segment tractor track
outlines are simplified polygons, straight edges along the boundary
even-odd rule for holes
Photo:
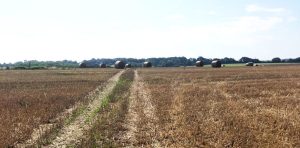
[[[128,113],[126,119],[124,126],[127,129],[125,133],[122,133],[120,138],[121,142],[124,147],[161,147],[161,143],[157,140],[158,134],[158,128],[157,123],[158,119],[155,113],[156,110],[151,101],[151,97],[145,86],[143,80],[139,76],[137,70],[134,71],[135,75],[134,80],[131,88],[131,92],[130,96]]]
[[[101,105],[101,103],[102,99],[110,93],[113,89],[119,79],[119,78],[123,73],[125,71],[121,71],[108,80],[107,84],[102,91],[94,95],[95,99],[90,103],[88,105],[85,109],[79,116],[74,119],[74,121],[69,124],[64,126],[59,132],[56,138],[52,141],[50,145],[44,147],[64,147],[75,146],[80,143],[80,139],[83,137],[84,131],[86,131],[91,128],[95,119],[93,119],[93,115],[98,109]]]

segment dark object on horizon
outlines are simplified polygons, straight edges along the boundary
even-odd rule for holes
[[[254,63],[253,62],[249,62],[244,65],[246,66],[254,66]]]
[[[41,66],[34,66],[29,68],[31,70],[43,70],[48,68]]]
[[[102,64],[99,65],[100,68],[107,68],[107,65],[102,63]]]
[[[204,62],[202,61],[196,61],[195,65],[197,66],[195,67],[203,67],[204,66]]]
[[[18,70],[25,70],[27,68],[23,66],[16,66],[18,67],[14,67],[13,69]]]
[[[115,68],[118,69],[124,69],[125,65],[126,64],[122,61],[116,61],[115,64]]]
[[[143,67],[148,68],[152,67],[152,63],[150,62],[144,62],[143,65]]]
[[[125,67],[127,68],[131,68],[133,66],[130,64],[126,64]]]
[[[212,60],[211,66],[214,68],[220,68],[222,65],[220,60],[214,60],[213,62]]]
[[[281,63],[282,62],[280,58],[278,57],[276,57],[272,59],[272,63]]]
[[[87,68],[87,64],[85,63],[80,63],[79,66],[79,68]]]

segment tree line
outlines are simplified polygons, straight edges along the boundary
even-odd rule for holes
[[[156,58],[139,59],[133,58],[111,58],[113,59],[106,58],[85,60],[80,62],[67,60],[59,61],[39,61],[35,60],[27,61],[21,61],[14,63],[4,63],[0,64],[0,67],[14,68],[18,69],[40,69],[52,67],[63,68],[74,68],[78,67],[80,63],[84,63],[89,67],[97,67],[102,63],[107,65],[108,66],[112,66],[118,60],[124,61],[126,63],[130,63],[132,66],[137,67],[141,67],[143,63],[143,62],[147,61],[151,62],[153,66],[158,67],[169,67],[190,66],[194,66],[196,61],[200,60],[204,62],[204,64],[210,64],[214,59],[201,57],[195,58],[178,57]],[[262,61],[258,59],[255,58],[243,57],[238,60],[236,60],[233,58],[224,57],[226,58],[222,58],[218,60],[220,60],[222,64],[232,64],[252,62],[257,63],[300,63],[300,57],[293,59],[292,58],[288,59],[281,59],[278,57],[273,58],[272,60]]]

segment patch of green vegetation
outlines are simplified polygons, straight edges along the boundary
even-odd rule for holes
[[[226,68],[227,67],[242,67],[246,65],[244,63],[240,63],[238,64],[224,64]]]
[[[120,129],[121,122],[124,122],[126,114],[128,110],[129,94],[130,96],[129,90],[131,86],[133,79],[134,75],[133,70],[128,70],[123,74],[121,75],[118,81],[111,92],[103,99],[101,105],[98,110],[94,112],[91,119],[97,118],[94,125],[90,130],[85,133],[87,138],[82,140],[82,144],[78,147],[119,147],[114,140],[114,138]]]
[[[264,66],[262,65],[269,66],[284,65],[298,64],[296,63],[255,63],[253,64],[258,64],[258,66]],[[226,68],[227,67],[245,67],[245,63],[239,63],[235,64],[224,64]]]
[[[102,101],[101,105],[101,109],[106,108],[109,104],[110,102],[114,102],[118,100],[121,97],[119,96],[122,92],[127,91],[128,88],[129,90],[128,86],[130,86],[132,82],[133,81],[125,77],[123,77],[121,76],[120,78],[113,89]]]
[[[74,112],[65,120],[65,124],[68,125],[74,121],[77,117],[83,113],[86,108],[86,106],[84,105],[83,105],[79,106],[79,107],[74,110],[76,111],[72,111]]]

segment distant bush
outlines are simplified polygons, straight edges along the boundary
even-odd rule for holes
[[[28,68],[31,70],[37,70],[48,69],[46,67],[36,66]]]
[[[16,66],[18,67],[14,67],[13,69],[18,70],[25,70],[27,68],[22,66]]]
[[[272,60],[273,63],[280,63],[281,61],[282,60],[278,57],[274,58]]]

